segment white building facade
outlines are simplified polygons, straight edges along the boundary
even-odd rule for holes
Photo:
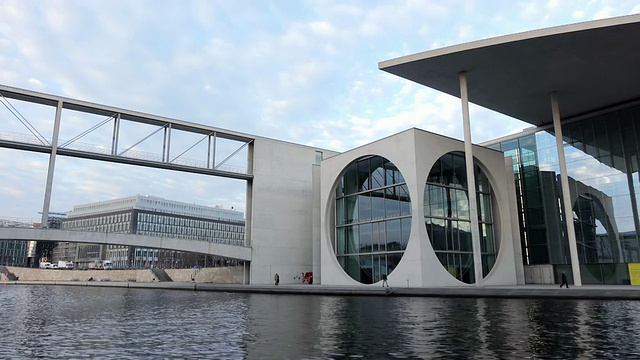
[[[479,285],[514,285],[523,281],[523,272],[520,257],[518,229],[513,227],[515,195],[513,179],[502,153],[478,146],[473,147],[478,193],[480,245],[483,275],[474,274],[474,254],[465,167],[463,142],[417,129],[411,129],[322,161],[321,192],[321,283],[325,285],[379,285],[384,275],[388,277],[389,285],[401,287],[425,287]]]

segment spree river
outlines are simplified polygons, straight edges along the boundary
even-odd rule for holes
[[[229,359],[326,359],[355,358],[372,359],[403,358],[407,359],[580,358],[640,358],[640,302],[621,301],[484,299],[376,297],[353,297],[249,294],[165,290],[63,286],[1,286],[0,291],[0,359],[29,359],[36,358],[59,359],[172,359],[176,358]]]

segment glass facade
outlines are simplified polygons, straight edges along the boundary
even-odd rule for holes
[[[381,281],[383,274],[390,274],[398,264],[407,246],[411,227],[411,206],[408,189],[402,175],[393,163],[380,156],[372,156],[357,160],[348,165],[336,186],[336,230],[334,248],[339,262],[345,272],[355,280],[365,284],[370,284]]]
[[[495,144],[490,146],[513,158],[524,265],[554,264],[556,275],[563,271],[571,272],[570,257],[565,222],[569,217],[574,224],[583,284],[629,284],[629,277],[627,263],[640,261],[638,238],[639,223],[638,208],[638,192],[640,188],[639,158],[640,120],[640,106],[634,106],[562,125],[563,139],[572,208],[569,212],[564,209],[559,174],[559,164],[555,136],[552,129]]]
[[[436,161],[427,178],[424,196],[424,219],[427,232],[433,248],[439,260],[452,276],[466,283],[475,283],[475,276],[472,241],[466,166],[464,154],[457,152],[446,154]],[[491,187],[487,178],[477,164],[474,168],[477,188],[478,216],[483,275],[487,275],[495,263],[496,255],[496,243],[493,228],[492,199]]]
[[[27,241],[7,240],[0,240],[0,265],[15,266],[25,266],[27,262]]]
[[[67,219],[62,224],[63,229],[75,229],[79,230],[135,234],[196,240],[241,246],[245,245],[245,230],[244,221],[229,219],[220,219],[202,218],[155,211],[132,209],[126,211],[101,214]],[[237,261],[214,256],[208,256],[192,253],[177,251],[117,245],[78,244],[77,253],[73,258],[79,267],[87,266],[96,260],[101,260],[105,258],[112,261],[114,268],[146,268],[150,267],[181,268],[195,266],[237,265]]]

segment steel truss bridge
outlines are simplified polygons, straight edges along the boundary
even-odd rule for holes
[[[49,154],[49,159],[41,226],[46,226],[48,222],[56,156],[64,156],[171,170],[244,180],[249,183],[254,179],[251,170],[254,137],[240,133],[188,122],[98,104],[0,85],[0,103],[23,124],[30,134],[0,132],[0,147]],[[136,235],[29,228],[0,228],[0,240],[39,240],[95,243],[136,246],[196,252],[250,261],[251,249],[247,247],[214,243],[203,241]],[[53,135],[49,138],[42,135],[12,103],[11,99],[55,108]],[[63,110],[72,110],[82,113],[107,117],[101,122],[81,131],[70,140],[59,139],[60,127],[63,120]],[[126,122],[145,124],[152,126],[152,131],[134,144],[124,147],[120,145],[120,127]],[[171,135],[177,131],[197,135],[199,140],[177,155],[172,152]],[[100,142],[110,146],[80,144],[78,140],[97,129],[108,124],[112,127],[110,137]],[[134,149],[160,131],[163,135],[162,146],[152,153],[139,152]],[[239,145],[224,159],[217,159],[218,139],[229,140]],[[206,154],[199,154],[199,158],[208,160],[198,161],[186,159],[182,156],[207,139]],[[247,147],[246,167],[231,166],[226,162]],[[246,244],[250,244],[250,239],[245,239]]]

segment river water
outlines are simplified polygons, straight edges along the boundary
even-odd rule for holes
[[[82,358],[101,359],[329,359],[352,358],[375,359],[398,358],[412,359],[575,358],[640,358],[640,303],[625,301],[484,299],[377,297],[351,297],[247,294],[144,289],[56,286],[1,286],[0,291],[0,359],[78,359]]]

